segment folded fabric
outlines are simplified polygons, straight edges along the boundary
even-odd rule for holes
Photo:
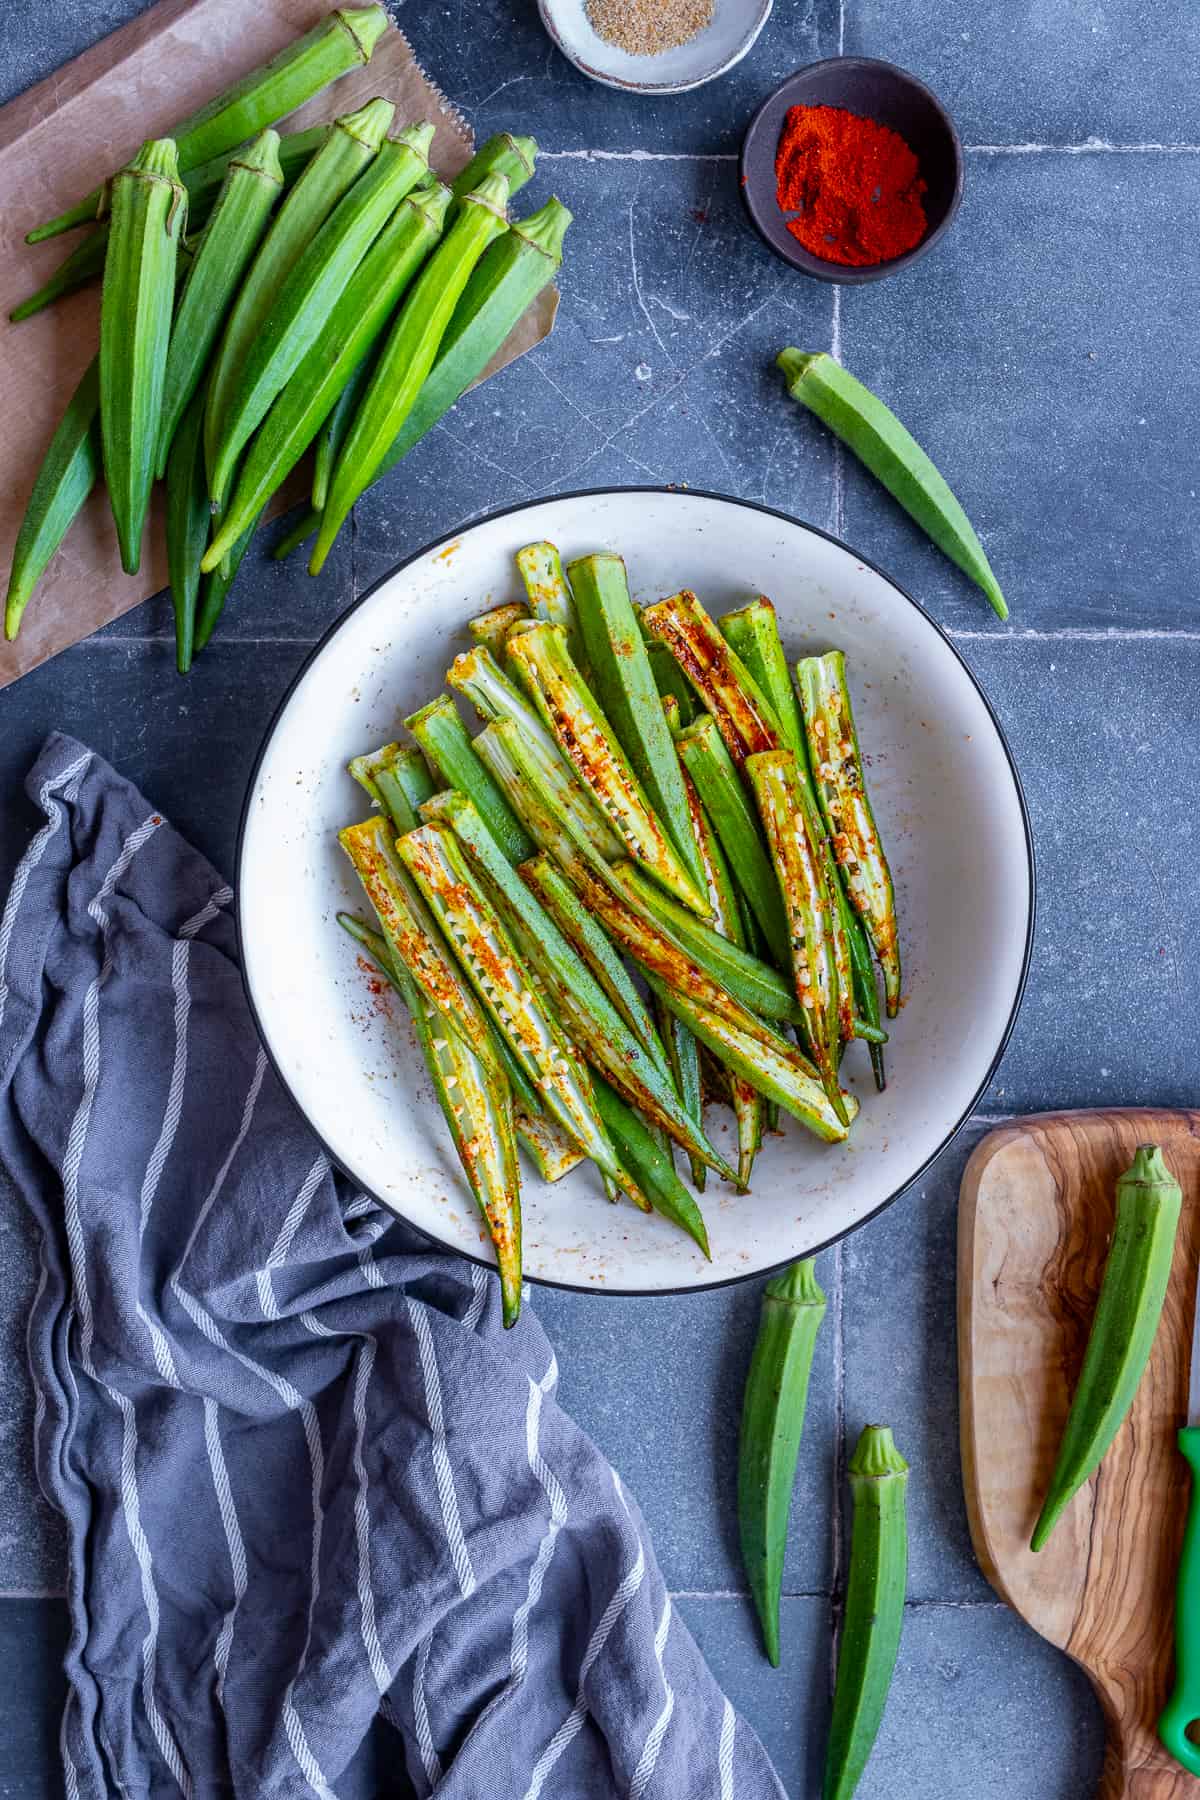
[[[380,1710],[394,1728],[414,1791],[459,1800],[593,1799],[764,1800],[783,1792],[758,1741],[720,1692],[667,1597],[639,1512],[610,1465],[557,1405],[555,1357],[531,1309],[505,1334],[492,1274],[423,1247],[331,1168],[270,1071],[248,1015],[238,971],[230,888],[137,791],[81,745],[57,735],[47,742],[27,786],[46,819],[18,870],[0,925],[0,1156],[41,1228],[41,1280],[29,1328],[39,1481],[67,1521],[71,1623],[62,1747],[68,1796],[329,1796]]]

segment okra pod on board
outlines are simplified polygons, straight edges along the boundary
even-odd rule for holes
[[[39,579],[94,487],[101,470],[99,419],[99,357],[88,365],[54,433],[38,471],[14,547],[6,599],[5,632],[9,640],[15,639],[26,607]]]
[[[693,592],[685,590],[643,609],[641,620],[646,631],[670,650],[704,706],[716,720],[733,761],[740,767],[747,756],[780,747],[781,736],[769,704],[739,657],[735,654]]]
[[[649,800],[695,883],[702,885],[707,877],[696,841],[680,761],[660,698],[630,594],[624,560],[615,554],[589,554],[573,562],[567,571],[594,691]]]
[[[174,435],[166,469],[166,541],[168,576],[175,623],[177,672],[187,673],[192,661],[200,578],[200,560],[207,541],[211,518],[203,458],[203,428],[204,392],[194,394]]]
[[[485,763],[478,756],[452,700],[443,695],[405,720],[405,724],[447,786],[456,789],[474,804],[493,837],[511,863],[518,864],[533,854],[534,846]]]
[[[35,315],[59,299],[79,290],[102,277],[108,242],[109,224],[105,221],[95,226],[40,287],[10,311],[8,318],[13,324]]]
[[[202,574],[195,635],[195,650],[197,654],[206,648],[221,617],[241,564],[249,548],[265,507],[250,519],[241,535],[229,549],[223,561],[216,568]]]
[[[501,174],[506,178],[510,199],[531,180],[535,171],[538,145],[533,137],[502,132],[490,136],[451,183],[451,190],[457,205],[490,175]]]
[[[651,878],[703,918],[709,907],[698,881],[680,856],[652,805],[600,706],[570,658],[564,628],[540,622],[510,639],[508,653],[521,670],[528,688],[564,755],[569,759],[633,857]]]
[[[373,356],[368,352],[347,380],[317,437],[314,459],[311,497],[313,512],[313,531],[319,526],[321,512],[327,499],[332,473],[373,369]]]
[[[805,354],[794,348],[785,348],[776,359],[792,398],[808,408],[851,450],[909,514],[930,540],[983,591],[1000,620],[1007,620],[1009,609],[981,544],[962,507],[932,461],[892,411],[880,399],[826,353]]]
[[[854,1503],[847,1586],[826,1755],[822,1800],[851,1800],[871,1753],[883,1715],[900,1643],[907,1578],[906,1498],[908,1465],[895,1447],[890,1428],[869,1424],[863,1431],[847,1469]]]
[[[883,971],[888,1017],[897,1017],[901,995],[901,970],[892,875],[869,800],[842,652],[832,651],[823,656],[803,659],[796,669],[815,791],[850,899],[868,934]]]
[[[531,1082],[537,1087],[547,1111],[569,1132],[602,1172],[639,1205],[641,1200],[617,1158],[597,1111],[586,1070],[540,999],[494,909],[475,882],[451,833],[445,827],[426,825],[398,840],[397,851],[449,939],[472,985]]]
[[[228,410],[247,355],[263,327],[297,261],[354,182],[376,156],[395,115],[393,104],[377,97],[358,110],[334,120],[275,217],[244,280],[217,347],[209,379],[205,433],[206,459],[211,491]]]
[[[438,239],[449,200],[449,190],[436,180],[406,195],[363,259],[315,339],[272,404],[247,451],[220,530],[205,556],[206,570],[216,566],[251,518],[258,515],[313,441],[348,380],[385,327],[393,308]]]
[[[237,158],[230,160],[225,180],[185,280],[175,310],[165,374],[157,456],[157,474],[162,478],[175,430],[198,384],[242,275],[261,238],[283,185],[276,132],[268,128]]]
[[[780,1664],[779,1610],[789,1517],[816,1338],[826,1310],[826,1297],[816,1278],[815,1263],[810,1259],[797,1262],[766,1284],[758,1332],[744,1391],[738,1459],[738,1511],[743,1564],[760,1620],[767,1657],[774,1668]]]
[[[175,144],[166,139],[148,141],[132,162],[112,179],[112,212],[101,300],[99,373],[101,441],[105,476],[125,573],[136,574],[153,479],[175,288],[177,250],[186,220],[186,192],[178,178]]]
[[[392,442],[374,478],[383,479],[479,379],[537,296],[553,281],[561,265],[563,238],[573,215],[553,196],[537,213],[511,223],[508,232],[489,247],[474,270],[449,322],[435,361],[411,409]]]
[[[841,1109],[838,1064],[840,983],[835,942],[836,900],[830,889],[820,823],[798,771],[797,760],[790,750],[782,749],[747,757],[745,767],[752,785],[770,846],[789,923],[795,991],[802,1008],[805,1039],[835,1109]]]
[[[521,1238],[520,1177],[516,1159],[512,1099],[507,1087],[490,1079],[473,1053],[429,1005],[410,975],[392,961],[385,940],[348,914],[338,914],[339,924],[374,960],[406,1004],[434,1091],[464,1172],[490,1236],[496,1257],[505,1327],[513,1325],[519,1315],[521,1295]]]
[[[1041,1551],[1071,1499],[1096,1470],[1128,1412],[1149,1359],[1167,1290],[1182,1204],[1182,1192],[1157,1145],[1140,1145],[1132,1164],[1117,1182],[1115,1223],[1091,1331],[1049,1487],[1031,1539],[1031,1549]]]
[[[434,127],[426,123],[405,128],[396,138],[386,139],[366,168],[300,254],[247,349],[239,372],[231,386],[210,473],[210,491],[215,502],[223,502],[240,453],[274,400],[318,338],[372,244],[406,195],[428,176],[428,150]]]
[[[358,496],[372,483],[432,368],[453,313],[471,273],[489,244],[508,230],[506,211],[508,184],[503,175],[487,175],[477,189],[463,196],[461,212],[417,279],[389,333],[334,469],[317,542],[309,565],[312,575],[320,572],[337,532]]]
[[[389,24],[383,4],[332,11],[321,23],[178,124],[170,134],[178,146],[180,168],[186,171],[242,144],[263,128],[292,112],[342,74],[369,61],[375,45]],[[27,233],[27,242],[34,243],[103,216],[109,209],[112,183],[105,183],[63,214]]]

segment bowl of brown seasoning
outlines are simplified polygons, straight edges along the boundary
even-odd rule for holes
[[[964,162],[960,139],[949,113],[925,84],[899,66],[877,59],[840,57],[813,64],[790,77],[760,106],[745,135],[740,162],[740,190],[752,224],[771,249],[794,267],[821,280],[846,284],[871,282],[910,266],[943,236],[957,212],[963,188]]]
[[[630,92],[654,96],[687,91],[715,78],[739,62],[758,37],[771,11],[773,0],[538,0],[542,23],[556,46],[582,73],[604,84]]]

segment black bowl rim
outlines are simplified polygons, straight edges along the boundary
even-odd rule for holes
[[[874,562],[828,531],[762,503],[710,490],[666,484],[641,484],[570,490],[486,510],[402,558],[339,614],[306,656],[274,710],[265,731],[249,775],[237,833],[234,913],[239,973],[248,1008],[264,1052],[275,1075],[331,1163],[380,1206],[445,1254],[456,1254],[494,1273],[494,1261],[447,1243],[417,1225],[363,1183],[334,1153],[298,1101],[270,1046],[247,979],[241,901],[245,833],[260,767],[279,723],[296,689],[337,631],[385,583],[438,548],[477,527],[553,502],[631,494],[674,494],[732,503],[809,531],[835,545],[890,584],[946,644],[981,699],[1007,760],[1022,818],[1029,884],[1029,905],[1022,965],[1010,1012],[985,1075],[963,1112],[924,1162],[866,1216],[832,1236],[773,1265],[699,1283],[657,1288],[588,1287],[526,1272],[522,1278],[531,1285],[573,1293],[622,1298],[650,1299],[707,1293],[779,1273],[799,1257],[815,1257],[881,1216],[917,1183],[960,1134],[992,1080],[1010,1040],[1024,996],[1032,959],[1037,913],[1037,872],[1033,830],[1016,760],[998,716],[982,684],[946,632],[925,607]]]
[[[840,285],[860,285],[886,278],[910,266],[938,243],[954,220],[961,203],[965,178],[965,158],[961,139],[953,118],[942,101],[917,75],[886,59],[852,56],[835,56],[808,64],[794,71],[759,104],[745,131],[739,156],[739,188],[744,208],[757,235],[770,251],[797,271],[818,280]],[[944,122],[953,148],[955,175],[952,195],[943,219],[914,248],[893,259],[866,267],[834,263],[815,257],[797,243],[795,251],[775,242],[764,228],[751,197],[751,185],[747,165],[748,147],[762,117],[796,84],[815,73],[836,66],[842,68],[867,68],[883,70],[921,92]]]

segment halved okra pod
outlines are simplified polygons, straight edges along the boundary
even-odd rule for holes
[[[643,609],[641,621],[649,635],[665,644],[681,667],[702,703],[716,720],[730,754],[739,768],[748,755],[780,747],[780,731],[768,702],[742,662],[728,644],[693,592],[685,590]]]
[[[817,1280],[812,1259],[798,1261],[765,1285],[760,1322],[744,1392],[738,1459],[738,1512],[743,1563],[760,1620],[767,1657],[774,1668],[780,1664],[779,1613],[789,1517],[816,1338],[826,1310],[826,1297]]]
[[[390,956],[386,941],[350,915],[340,913],[337,922],[374,959],[407,1006],[434,1091],[466,1177],[494,1246],[501,1289],[504,1326],[516,1323],[521,1300],[521,1237],[520,1178],[516,1160],[512,1100],[508,1089],[490,1078],[474,1055],[429,1004],[410,974]]]
[[[679,755],[698,792],[719,839],[735,879],[778,966],[789,967],[790,955],[786,914],[761,827],[737,767],[729,753],[716,720],[706,711],[682,731],[678,740]]]
[[[209,377],[205,435],[206,459],[211,491],[229,409],[245,360],[298,260],[348,190],[376,156],[395,115],[393,104],[377,97],[353,113],[335,119],[278,212],[244,280],[219,342]]]
[[[147,141],[133,161],[113,179],[111,224],[105,264],[100,323],[100,428],[105,478],[117,532],[123,569],[131,575],[137,572],[154,471],[175,288],[177,250],[186,220],[186,192],[178,178],[176,151],[171,139]]]
[[[694,881],[703,885],[707,874],[695,838],[683,773],[629,592],[625,563],[619,556],[609,553],[586,556],[573,562],[568,571],[585,652],[595,693],[647,796]]]
[[[520,863],[533,854],[534,846],[485,763],[479,758],[452,700],[443,695],[405,720],[405,724],[447,786],[461,792],[475,805],[488,829],[512,864]]]
[[[191,667],[200,581],[200,559],[207,541],[211,518],[203,458],[204,393],[202,389],[193,396],[172,441],[166,472],[166,544],[168,573],[175,623],[177,670],[185,674]]]
[[[472,271],[490,242],[508,230],[506,211],[509,184],[501,174],[487,175],[477,189],[463,197],[461,212],[421,272],[388,335],[335,466],[310,567],[312,575],[320,571],[339,528],[357,498],[373,480],[429,374],[455,308]]]
[[[807,407],[840,439],[879,480],[933,542],[984,592],[999,618],[1006,621],[1009,609],[981,544],[962,507],[932,461],[892,411],[881,400],[825,352],[808,354],[786,347],[776,359],[792,398]]]
[[[778,627],[775,610],[768,597],[758,596],[744,607],[722,615],[718,622],[720,632],[739,659],[768,703],[784,744],[800,758],[806,755],[803,725]]]
[[[655,881],[703,918],[708,912],[707,900],[658,817],[604,713],[569,656],[564,628],[540,622],[509,639],[509,655],[520,668],[526,685],[564,755],[568,757],[633,857]]]
[[[907,1578],[907,1528],[905,1511],[908,1465],[895,1447],[890,1428],[869,1424],[863,1431],[848,1467],[854,1507],[847,1586],[821,1800],[851,1800],[871,1753],[883,1714],[899,1648]]]
[[[901,971],[894,892],[890,869],[869,800],[842,652],[833,650],[822,657],[805,658],[796,666],[815,792],[853,905],[863,923],[882,968],[889,1018],[898,1015],[901,993]]]
[[[450,197],[448,188],[435,180],[408,194],[367,252],[313,343],[273,402],[246,453],[222,525],[205,557],[205,569],[212,569],[227,552],[251,518],[258,515],[315,438],[348,379],[386,325],[393,308],[438,239]]]
[[[351,775],[390,819],[398,836],[420,824],[419,807],[435,793],[435,785],[423,756],[419,750],[393,742],[352,758],[347,767]]]
[[[275,399],[317,340],[374,241],[406,195],[428,177],[428,150],[434,127],[425,123],[404,129],[395,139],[388,139],[299,256],[251,344],[230,392],[210,477],[213,501],[224,500],[239,454]]]
[[[789,923],[795,991],[802,1008],[805,1039],[833,1105],[841,1116],[841,1091],[838,1079],[838,1046],[840,1038],[840,983],[835,938],[838,919],[835,895],[831,891],[820,822],[791,750],[781,749],[748,756],[744,767],[752,784],[770,846]]]
[[[227,175],[182,288],[175,311],[165,373],[157,455],[157,474],[163,476],[176,428],[197,386],[243,273],[260,240],[283,185],[276,132],[268,128],[228,166]]]
[[[493,906],[482,893],[452,835],[445,827],[426,825],[398,840],[397,850],[452,945],[470,981],[549,1112],[572,1136],[605,1175],[639,1204],[641,1199],[621,1166],[596,1109],[587,1072],[557,1023],[553,1020],[521,964]]]
[[[603,1076],[596,1076],[593,1083],[597,1106],[624,1165],[653,1208],[689,1234],[709,1261],[711,1256],[706,1226],[700,1208],[676,1173],[670,1152],[657,1138],[636,1109],[627,1104]]]
[[[525,959],[549,993],[574,1042],[622,1093],[688,1150],[723,1174],[733,1175],[683,1109],[667,1077],[532,890],[518,875],[473,803],[461,793],[449,793],[430,803],[438,817],[450,825],[509,930],[521,932],[526,940]]]
[[[382,927],[393,960],[407,969],[431,1005],[442,1014],[478,1057],[491,1077],[503,1076],[504,1067],[494,1041],[488,1019],[473,990],[444,945],[439,928],[393,849],[394,831],[386,820],[377,816],[340,831],[339,840],[356,869]]]
[[[99,424],[99,357],[88,365],[52,437],[34,482],[13,552],[6,599],[5,632],[9,641],[16,638],[25,608],[41,576],[94,487],[102,469]]]
[[[744,947],[742,927],[731,875],[713,829],[705,815],[697,792],[684,775],[686,800],[694,839],[699,855],[716,932],[740,948]],[[729,1096],[736,1122],[738,1145],[738,1187],[748,1192],[753,1165],[762,1144],[764,1104],[761,1095],[741,1077],[731,1072],[729,1076]]]
[[[530,616],[529,610],[522,601],[509,601],[488,609],[484,613],[476,615],[467,621],[467,628],[473,640],[478,644],[487,648],[493,656],[503,655],[505,643],[510,629],[519,621],[527,620]]]
[[[182,121],[172,131],[182,169],[191,169],[242,144],[264,127],[289,114],[345,72],[368,62],[375,45],[389,23],[383,4],[333,11],[316,27]],[[63,214],[27,233],[27,242],[34,243],[103,216],[109,209],[111,183],[104,183]]]
[[[584,833],[588,842],[605,861],[614,861],[625,854],[623,844],[609,824],[597,801],[564,755],[545,723],[528,699],[504,673],[486,647],[481,645],[455,658],[446,675],[448,685],[468,698],[482,717],[490,721],[510,721],[519,733],[528,755],[537,762],[558,801]],[[505,781],[490,759],[492,743],[486,732],[475,740],[475,747],[504,787]]]

